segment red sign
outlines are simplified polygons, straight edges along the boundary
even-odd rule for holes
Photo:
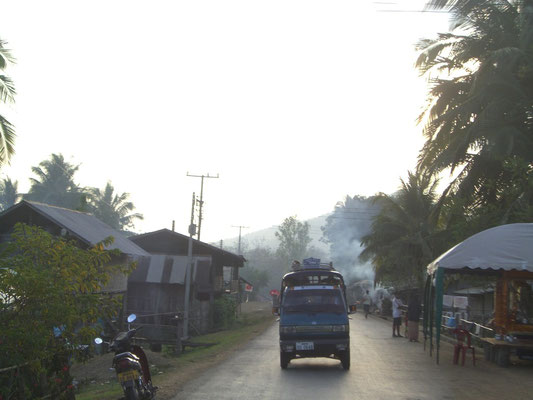
[[[280,294],[278,290],[274,289],[273,289],[269,292],[271,296],[279,296],[279,294]]]
[[[245,286],[244,290],[248,292],[252,292],[253,290],[253,286],[249,284],[245,284]]]

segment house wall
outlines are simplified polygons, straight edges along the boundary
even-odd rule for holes
[[[183,312],[184,294],[184,286],[177,284],[167,284],[145,283],[130,282],[128,285],[127,302],[127,309],[128,313],[134,313],[139,316],[148,315],[148,317],[142,317],[142,323],[168,324],[176,314]]]
[[[112,275],[107,285],[103,288],[102,292],[108,292],[112,293],[121,292],[126,292],[127,288],[128,275],[121,273],[117,273]],[[110,260],[112,261],[107,264],[110,265],[126,265],[132,261],[129,256],[123,255]]]
[[[184,285],[174,284],[134,283],[130,282],[128,286],[126,311],[126,315],[133,313],[137,315],[139,323],[143,324],[156,325],[177,326],[177,321],[174,317],[178,315],[183,318],[185,291]],[[203,334],[209,332],[212,326],[212,308],[210,299],[201,300],[193,293],[191,298],[190,307],[191,334]]]
[[[481,323],[487,322],[491,317],[493,313],[494,307],[494,293],[486,293],[482,295],[468,295],[469,307],[469,316],[471,320]]]
[[[190,322],[192,326],[188,331],[192,334],[204,334],[210,331],[212,327],[212,314],[213,310],[209,300],[201,300],[193,299],[191,303]]]

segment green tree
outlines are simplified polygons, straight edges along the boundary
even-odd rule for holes
[[[438,227],[440,203],[436,202],[436,182],[426,176],[409,173],[407,182],[401,180],[401,188],[395,195],[391,196],[382,193],[376,196],[374,200],[382,209],[373,219],[370,233],[362,238],[362,244],[364,248],[360,256],[363,261],[371,260],[374,268],[376,281],[396,286],[401,285],[407,285],[413,287],[421,287],[425,268],[441,250],[442,244]]]
[[[498,201],[474,206],[461,197],[448,197],[443,204],[444,227],[450,236],[449,246],[454,245],[479,232],[498,225],[521,222],[533,222],[533,167],[519,158],[505,161],[504,166],[506,173],[510,178],[507,182],[497,182]],[[491,181],[487,181],[486,185],[495,186]]]
[[[9,49],[6,48],[6,42],[0,40],[0,101],[4,103],[13,103],[16,92],[13,82],[10,78],[3,73],[7,69],[8,65],[14,62],[14,59]],[[15,132],[14,127],[7,119],[0,115],[0,167],[9,161],[10,157],[14,154],[14,150]]]
[[[450,32],[439,34],[436,39],[422,39],[418,45],[420,55],[415,66],[432,82],[428,95],[427,105],[419,121],[425,121],[425,131],[426,141],[419,158],[419,168],[437,174],[448,169],[456,176],[450,187],[450,193],[461,197],[474,207],[494,204],[501,200],[502,190],[512,175],[505,163],[523,162],[531,166],[533,161],[533,53],[531,45],[533,40],[533,2],[529,0],[504,1],[500,0],[432,0],[427,6],[432,9],[446,9],[452,14],[453,24]]]
[[[291,216],[284,220],[275,233],[276,238],[280,241],[277,252],[288,268],[292,260],[301,260],[308,255],[309,247],[311,240],[309,233],[309,224],[306,222],[301,222],[296,219],[296,216]]]
[[[275,288],[279,288],[282,276],[286,273],[287,267],[287,261],[282,259],[276,251],[264,245],[256,245],[250,249],[246,249],[243,253],[245,257],[248,261],[247,264],[253,266],[253,269],[260,271],[267,271],[268,280],[266,286],[269,290]],[[244,268],[242,273],[245,278],[249,278],[245,270],[248,268]]]
[[[6,178],[0,181],[0,211],[8,209],[19,201],[21,196],[18,192],[18,181],[13,182],[10,178]]]
[[[89,208],[95,216],[112,227],[118,230],[122,230],[134,227],[134,220],[138,219],[142,220],[144,215],[137,213],[131,213],[135,208],[132,202],[128,201],[129,197],[129,193],[115,194],[113,185],[109,181],[103,190],[96,188],[89,189]]]
[[[12,366],[22,366],[17,370],[0,375],[0,392],[3,398],[40,398],[48,392],[54,398],[62,398],[59,394],[69,383],[67,359],[80,355],[81,346],[89,344],[98,332],[95,324],[98,318],[113,315],[117,310],[118,302],[101,292],[113,274],[130,272],[131,267],[110,265],[111,256],[116,251],[107,251],[103,248],[113,242],[111,237],[87,251],[77,247],[74,242],[54,237],[40,228],[17,224],[10,240],[0,254],[0,325],[2,329],[0,333],[0,368],[8,368]]]
[[[78,171],[79,165],[74,165],[66,161],[62,154],[52,154],[50,159],[42,161],[38,166],[32,167],[32,171],[36,176],[36,178],[30,178],[31,186],[28,194],[24,196],[26,199],[75,210],[79,208],[83,205],[84,191],[74,181],[74,175]]]

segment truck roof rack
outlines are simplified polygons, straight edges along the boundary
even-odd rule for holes
[[[292,267],[292,271],[313,270],[325,270],[332,271],[334,270],[332,262],[328,263],[320,263],[321,259],[311,258],[307,258],[309,259],[304,259],[302,265],[297,261],[293,262]]]
[[[330,270],[334,270],[332,263],[321,263],[318,265],[305,265],[305,264],[301,266],[300,270],[319,269]]]

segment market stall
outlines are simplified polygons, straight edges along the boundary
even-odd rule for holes
[[[439,355],[443,301],[443,285],[444,275],[450,273],[459,273],[489,275],[495,276],[497,280],[494,303],[494,318],[493,325],[497,338],[518,338],[522,340],[533,334],[533,223],[519,223],[498,226],[473,235],[444,253],[428,265],[424,304],[424,321],[423,325],[425,342],[429,340],[430,356],[436,348],[436,361],[439,362]]]

